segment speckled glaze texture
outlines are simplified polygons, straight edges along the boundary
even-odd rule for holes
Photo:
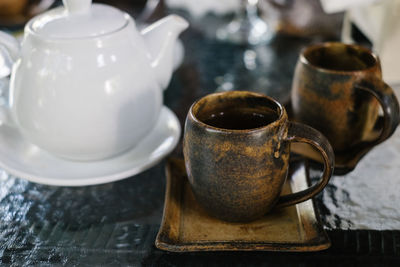
[[[213,215],[218,218],[229,221],[251,221],[265,214],[277,204],[281,206],[287,206],[308,199],[323,189],[329,178],[332,170],[333,158],[329,143],[324,141],[322,136],[318,135],[317,141],[311,143],[323,143],[322,153],[328,166],[325,170],[323,182],[318,183],[318,188],[313,187],[304,194],[304,191],[279,198],[284,183],[287,176],[290,148],[290,140],[297,138],[291,132],[310,130],[289,122],[285,109],[277,102],[272,99],[259,94],[242,91],[228,92],[209,95],[194,103],[190,109],[185,123],[184,150],[185,162],[189,180],[196,198],[202,206]],[[277,111],[277,119],[269,124],[260,128],[241,130],[230,130],[213,127],[202,122],[200,117],[214,109],[232,109],[239,106],[244,107],[250,107],[255,110],[267,108]],[[311,135],[315,134],[313,128]]]
[[[300,55],[295,71],[292,88],[292,107],[295,119],[311,126],[321,131],[329,140],[336,152],[346,151],[351,147],[365,141],[367,137],[376,126],[380,106],[382,106],[384,113],[383,129],[379,138],[370,144],[375,145],[391,137],[399,122],[399,104],[391,88],[382,81],[381,69],[379,59],[369,50],[360,46],[337,43],[324,43],[307,47]]]

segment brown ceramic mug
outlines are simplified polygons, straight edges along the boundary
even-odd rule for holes
[[[309,46],[301,53],[296,66],[291,93],[293,114],[296,120],[307,124],[322,132],[328,139],[336,152],[343,153],[350,150],[356,145],[373,146],[382,142],[391,136],[399,123],[399,105],[393,90],[382,79],[381,67],[378,57],[368,49],[361,46],[333,42]],[[365,141],[377,125],[380,105],[383,111],[383,124],[379,136],[375,140]]]
[[[191,107],[186,118],[183,147],[186,169],[192,190],[198,202],[212,215],[220,219],[228,221],[249,221],[259,218],[275,207],[282,207],[295,204],[309,199],[320,192],[327,184],[332,174],[334,163],[334,156],[332,148],[326,138],[313,128],[302,124],[289,122],[287,114],[283,106],[271,98],[260,94],[243,91],[232,91],[208,95],[195,102]],[[302,191],[282,196],[280,195],[288,173],[290,148],[290,142],[303,142],[313,145],[322,155],[325,166],[321,180],[314,185]]]

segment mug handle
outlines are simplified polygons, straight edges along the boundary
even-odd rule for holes
[[[20,47],[19,42],[11,35],[7,33],[0,31],[0,56],[3,60],[3,65],[0,66],[0,79],[7,79],[7,82],[4,89],[9,91],[9,76],[11,72],[12,67],[19,55]],[[4,104],[0,105],[0,127],[4,124],[13,127],[14,125],[9,106]]]
[[[373,95],[377,99],[381,106],[383,111],[383,123],[382,130],[379,136],[376,140],[368,142],[368,146],[374,146],[381,143],[387,139],[393,134],[397,127],[400,121],[400,115],[399,104],[395,94],[392,88],[387,84],[379,78],[375,78],[372,82],[363,81],[355,86],[357,89],[365,91]],[[380,122],[378,119],[376,123]]]
[[[293,122],[289,122],[288,133],[286,139],[290,142],[303,142],[311,145],[317,149],[321,154],[323,158],[324,164],[324,168],[322,176],[319,182],[304,190],[279,197],[276,207],[284,207],[302,202],[307,200],[311,198],[317,194],[322,191],[329,181],[334,169],[334,162],[335,156],[332,148],[328,140],[318,131],[311,127],[301,123]]]

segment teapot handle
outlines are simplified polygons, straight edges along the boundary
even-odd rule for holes
[[[11,110],[8,104],[8,98],[7,100],[8,93],[3,92],[9,90],[9,83],[8,78],[2,78],[4,79],[0,79],[0,128],[3,124],[12,127],[16,126],[15,125],[14,121],[12,118]],[[1,65],[0,67],[0,73],[1,71]]]
[[[2,57],[6,64],[10,64],[9,68],[10,67],[11,67],[14,62],[19,58],[20,50],[20,44],[17,39],[10,34],[0,31],[0,56]],[[0,71],[0,78],[9,75],[3,75]],[[0,67],[4,67],[1,64],[2,62],[0,61]]]
[[[0,108],[0,128],[2,125],[6,125],[10,127],[14,127],[14,125],[15,125],[13,120],[11,114],[9,107],[6,105],[1,105]]]
[[[8,96],[4,92],[5,90],[9,90],[9,76],[11,73],[12,66],[19,56],[20,50],[20,45],[18,41],[11,35],[4,32],[0,31],[0,77],[3,81],[0,80],[0,100],[4,95]],[[11,114],[10,109],[7,103],[0,103],[0,126],[4,124],[10,126],[14,125]]]

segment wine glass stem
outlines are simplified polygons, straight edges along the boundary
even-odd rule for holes
[[[256,17],[258,17],[258,7],[257,9],[258,0],[243,0],[242,3],[244,4],[247,17],[250,19]]]

